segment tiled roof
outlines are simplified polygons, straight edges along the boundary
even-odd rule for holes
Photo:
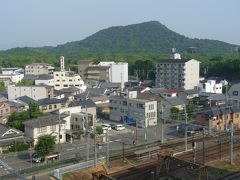
[[[43,98],[45,99],[41,99],[37,101],[37,104],[40,105],[46,105],[53,104],[66,103],[67,102],[67,98],[58,99],[56,98]]]
[[[37,128],[49,126],[55,125],[61,123],[59,124],[64,124],[65,122],[63,119],[62,121],[63,115],[61,115],[61,119],[59,122],[59,115],[57,114],[49,114],[41,117],[40,117],[30,120],[23,122],[24,125],[32,128]]]
[[[96,107],[96,104],[90,99],[85,99],[87,100],[74,101],[69,104],[69,107],[80,106],[84,108],[85,106],[87,108],[92,107]]]

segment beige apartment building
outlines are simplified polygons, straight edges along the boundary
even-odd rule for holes
[[[36,100],[53,97],[53,87],[51,86],[44,85],[26,86],[21,86],[9,85],[8,88],[8,98],[9,100],[13,100],[20,97],[25,96],[27,96],[35,100]]]
[[[199,84],[199,66],[200,62],[196,60],[192,59],[188,60],[180,59],[168,59],[170,60],[165,60],[159,61],[156,65],[156,87],[162,88],[165,89],[176,89],[181,88],[187,90],[192,89]]]
[[[54,68],[55,67],[50,64],[46,63],[31,63],[33,64],[26,65],[25,68],[25,75],[36,75],[49,74],[53,74]]]
[[[135,124],[136,122],[138,127],[143,127],[153,126],[157,125],[157,101],[137,98],[137,91],[131,91],[127,93],[121,93],[114,95],[110,96],[110,105],[109,103],[110,111],[110,120],[117,121],[125,121],[130,118]]]

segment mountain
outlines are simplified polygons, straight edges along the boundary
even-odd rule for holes
[[[58,56],[63,55],[74,58],[103,56],[128,55],[140,55],[144,54],[148,55],[169,54],[171,48],[174,47],[180,52],[186,52],[190,47],[194,47],[193,49],[200,53],[231,53],[236,46],[235,45],[216,40],[202,39],[192,39],[179,34],[169,29],[162,24],[156,21],[151,21],[142,23],[125,26],[119,26],[107,28],[100,31],[80,41],[71,42],[53,47],[31,48],[16,48],[4,51],[0,51],[0,62],[9,63],[8,61],[19,59],[25,59],[26,62],[37,61],[43,60],[47,62],[54,58],[55,60]]]

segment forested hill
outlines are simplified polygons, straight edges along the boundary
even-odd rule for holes
[[[161,54],[169,54],[172,47],[176,47],[179,52],[182,53],[187,51],[189,47],[195,47],[196,52],[201,53],[232,53],[236,45],[229,44],[221,41],[204,39],[192,39],[179,34],[167,28],[167,27],[156,21],[152,21],[125,26],[121,26],[111,27],[100,31],[80,41],[71,42],[53,47],[31,48],[16,48],[5,51],[0,51],[0,66],[20,65],[35,61],[56,62],[59,55],[64,55],[72,59],[77,59],[87,57],[94,57],[105,56],[107,57],[137,55],[144,55],[155,56]]]

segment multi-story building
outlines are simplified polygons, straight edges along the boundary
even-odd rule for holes
[[[180,59],[168,59],[170,60],[165,60],[159,61],[156,65],[156,87],[162,88],[165,89],[174,89],[181,88],[186,90],[191,89],[192,89],[199,84],[199,61],[192,59],[188,60]]]
[[[26,65],[25,68],[25,75],[36,75],[49,74],[53,74],[54,68],[55,70],[54,66],[50,65],[52,64],[44,63],[31,63],[33,64]]]
[[[3,68],[1,69],[2,73],[0,75],[0,82],[4,82],[5,85],[8,85],[13,83],[14,84],[18,83],[19,81],[20,83],[24,76],[24,70],[21,68]]]
[[[204,82],[203,82],[198,85],[197,89],[201,91],[200,92],[210,93],[214,93],[221,94],[222,92],[222,83],[217,83],[216,80],[208,80]]]
[[[9,85],[8,88],[8,99],[11,100],[18,98],[22,96],[27,96],[35,100],[36,100],[53,97],[53,94],[54,90],[52,86],[41,85],[27,86],[21,86]]]
[[[7,122],[7,118],[10,114],[10,107],[8,103],[6,102],[8,101],[0,101],[0,124],[6,124]]]
[[[75,87],[81,90],[81,94],[83,92],[85,92],[86,88],[86,84],[85,86],[84,82],[80,76],[81,75],[79,75],[72,71],[65,71],[64,58],[65,57],[61,56],[60,59],[61,70],[59,71],[54,72],[54,89],[58,90],[71,87]]]
[[[128,82],[128,63],[118,62],[119,63],[113,62],[100,62],[99,64],[95,65],[89,65],[86,71],[86,75],[88,80],[103,80],[108,82],[119,83],[123,83]]]
[[[137,98],[137,91],[132,91],[125,93],[121,93],[114,95],[110,96],[110,105],[109,103],[110,109],[110,120],[117,121],[128,121],[130,118],[132,122],[137,124],[138,127],[145,127],[157,125],[157,101],[153,100],[141,99]]]
[[[50,86],[54,86],[54,79],[52,75],[40,75],[36,77],[35,81],[35,85],[42,85],[42,84]]]
[[[86,74],[88,66],[93,64],[94,63],[90,60],[79,60],[78,63],[78,73],[83,79],[84,81],[86,78]]]
[[[79,130],[84,130],[92,128],[93,126],[94,121],[93,120],[93,115],[88,113],[83,112],[80,112],[76,113],[72,113],[71,116],[71,129],[73,132]]]

